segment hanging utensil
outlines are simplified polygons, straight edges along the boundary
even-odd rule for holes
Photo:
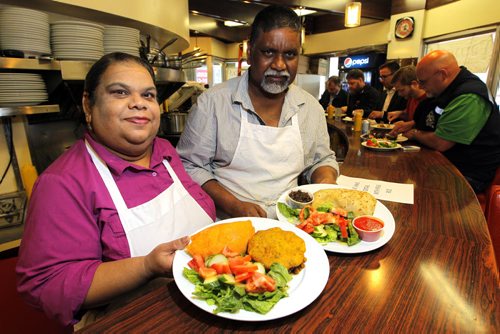
[[[176,36],[168,41],[167,42],[158,52],[153,59],[152,58],[151,64],[155,64],[154,63],[162,53],[164,49],[171,45],[175,42],[176,42],[178,38]],[[163,63],[165,63],[165,57],[163,57]],[[165,64],[162,65],[165,66]]]

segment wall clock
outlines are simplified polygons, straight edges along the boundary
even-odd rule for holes
[[[413,33],[414,29],[414,18],[412,17],[404,17],[399,19],[398,19],[395,26],[395,37],[398,39],[405,39],[411,37]]]

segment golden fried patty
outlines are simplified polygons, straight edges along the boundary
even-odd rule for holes
[[[268,270],[272,264],[276,262],[281,264],[288,269],[290,269],[302,265],[305,260],[304,254],[306,249],[304,240],[291,231],[285,231],[277,227],[266,230],[259,231],[249,240],[248,247],[248,253],[254,261],[261,262]]]

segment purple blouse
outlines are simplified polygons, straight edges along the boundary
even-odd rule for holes
[[[65,325],[77,323],[78,312],[85,298],[98,265],[102,262],[131,257],[127,239],[116,209],[100,175],[94,165],[83,140],[79,140],[40,175],[35,184],[29,206],[16,270],[18,275],[18,291],[29,304],[42,309],[49,317],[54,318]],[[171,185],[173,181],[162,162],[167,159],[185,188],[214,221],[215,219],[215,206],[210,197],[188,176],[174,148],[168,141],[158,138],[154,139],[150,168],[145,168],[133,165],[113,154],[86,133],[85,138],[108,166],[128,208],[138,206],[157,196]]]

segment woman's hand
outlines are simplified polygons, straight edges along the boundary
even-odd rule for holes
[[[145,269],[146,273],[152,277],[166,276],[170,276],[172,272],[172,267],[175,251],[184,249],[189,243],[190,239],[187,235],[185,237],[161,244],[156,247],[145,257],[144,262]]]

